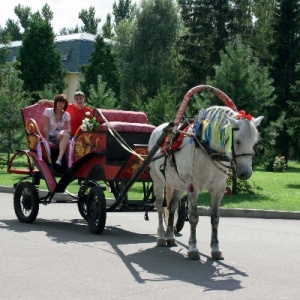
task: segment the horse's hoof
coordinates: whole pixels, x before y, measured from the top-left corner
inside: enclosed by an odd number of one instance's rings
[[[177,247],[178,246],[175,240],[167,240],[167,246],[170,247]]]
[[[188,258],[191,260],[200,260],[200,256],[198,251],[191,251],[193,252],[188,252]]]
[[[214,251],[216,252],[211,252],[212,259],[215,260],[224,260],[224,258],[221,251]]]
[[[157,240],[157,245],[155,246],[160,247],[165,247],[166,245],[166,240],[160,239],[161,240]]]

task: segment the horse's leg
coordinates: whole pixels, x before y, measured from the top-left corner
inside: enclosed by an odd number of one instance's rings
[[[189,216],[190,228],[190,234],[189,243],[188,258],[194,260],[199,260],[200,258],[199,251],[197,247],[196,230],[197,225],[199,220],[198,212],[197,211],[197,206],[198,194],[195,190],[194,192],[189,192],[188,195],[189,207],[188,212]]]
[[[166,246],[166,239],[164,227],[163,213],[163,209],[164,183],[157,178],[157,181],[154,181],[154,176],[152,173],[151,175],[153,179],[153,184],[154,194],[156,198],[156,203],[155,201],[157,211],[158,213],[158,223],[157,236],[158,234],[157,241],[157,246]]]
[[[166,232],[167,244],[168,246],[172,247],[177,246],[174,233],[174,215],[177,208],[179,199],[182,194],[178,190],[174,190],[169,187],[167,187],[166,192],[166,196],[168,207],[169,212],[167,228]]]
[[[222,191],[217,193],[213,192],[211,194],[211,228],[212,226],[211,242],[210,247],[211,245],[211,253],[212,259],[219,260],[223,260],[224,258],[222,254],[222,251],[219,245],[218,234],[218,228],[220,216],[219,211],[219,207],[224,194],[224,193],[223,189]]]

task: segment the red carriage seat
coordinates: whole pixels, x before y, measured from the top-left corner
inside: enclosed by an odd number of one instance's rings
[[[109,109],[95,109],[94,114],[97,118],[100,124],[99,131],[108,131],[107,125],[103,117],[110,123],[108,124],[119,132],[138,133],[146,133],[151,134],[155,127],[155,126],[149,124],[148,119],[146,113],[142,112],[132,111],[117,110]]]
[[[106,133],[107,137],[107,145],[106,143],[107,151],[107,161],[116,162],[125,161],[128,156],[128,152],[123,148],[113,135],[109,132],[108,127],[113,128],[132,149],[135,145],[142,144],[147,145],[150,137],[150,135],[155,128],[155,126],[149,124],[148,121],[147,114],[143,112],[107,109],[94,109],[94,116],[96,116],[100,124],[99,128],[99,132]]]
[[[26,132],[27,139],[30,150],[37,151],[40,159],[44,159],[48,162],[51,162],[51,156],[49,144],[47,142],[44,137],[44,119],[43,114],[45,109],[53,106],[46,103],[35,103],[35,104],[22,108],[21,113],[22,111],[23,120]],[[51,148],[57,149],[57,146],[53,145],[52,144]]]

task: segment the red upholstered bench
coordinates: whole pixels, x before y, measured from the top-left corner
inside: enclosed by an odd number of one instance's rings
[[[112,126],[117,132],[138,133],[144,133],[151,134],[155,127],[155,126],[148,124],[148,119],[146,113],[142,112],[130,111],[119,110],[105,109],[94,109],[94,116],[96,116],[100,124],[99,131],[108,131],[107,125],[105,121],[102,116],[103,115],[105,119],[109,122],[109,126]]]
[[[128,152],[120,146],[119,142],[115,138],[115,137],[108,132],[108,125],[117,131],[117,132],[129,146],[133,148],[136,144],[148,144],[149,139],[151,134],[156,127],[152,125],[148,124],[148,119],[146,113],[142,112],[120,110],[104,109],[94,109],[94,116],[96,116],[100,124],[99,128],[99,132],[107,133],[107,161],[125,161],[128,156]],[[107,125],[103,117],[107,120],[108,124]]]
[[[36,151],[41,155],[44,160],[51,162],[51,154],[46,147],[50,146],[46,142],[44,138],[44,119],[43,114],[45,109],[53,106],[46,103],[41,103],[37,102],[35,104],[25,107],[21,110],[23,118],[29,149]],[[58,149],[57,145],[51,145],[51,150]]]

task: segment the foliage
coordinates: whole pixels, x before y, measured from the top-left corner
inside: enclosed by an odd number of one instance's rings
[[[235,103],[238,109],[250,113],[255,117],[262,115],[267,117],[269,111],[273,104],[274,100],[272,80],[269,76],[267,68],[261,66],[258,59],[254,56],[250,47],[243,44],[238,35],[236,40],[231,42],[226,45],[226,52],[220,51],[221,61],[220,65],[214,67],[216,73],[215,78],[207,80],[208,84],[217,87],[226,93]],[[256,162],[264,160],[263,154],[269,152],[273,147],[273,143],[276,136],[275,127],[268,124],[268,120],[265,119],[259,129],[263,143],[258,150],[256,158]],[[216,105],[216,99],[215,96],[211,98],[211,104]],[[219,105],[221,100],[217,100]]]
[[[24,134],[23,123],[21,115],[21,108],[29,104],[29,97],[23,92],[22,87],[23,82],[18,78],[19,72],[15,69],[13,65],[9,64],[1,69],[2,75],[2,81],[0,87],[0,117],[1,121],[0,134],[1,142],[0,151],[7,153],[7,161],[8,161],[13,150],[19,147]]]
[[[114,2],[113,7],[113,13],[116,27],[122,20],[130,20],[133,18],[135,9],[136,9],[136,4],[132,4],[132,1],[130,0],[119,0],[119,2],[118,3]]]
[[[102,80],[107,83],[108,88],[110,88],[114,93],[117,99],[119,98],[120,94],[120,89],[119,76],[115,62],[115,58],[112,52],[111,47],[104,39],[101,35],[97,35],[95,41],[95,47],[90,57],[88,65],[85,71],[85,80],[82,84],[81,87],[88,98],[89,96],[89,90],[91,85],[97,85],[97,76],[100,75],[102,76]]]
[[[20,50],[18,59],[20,62],[20,68],[21,72],[20,76],[24,83],[24,89],[30,92],[40,91],[44,89],[47,84],[52,84],[56,90],[62,91],[64,88],[64,73],[60,54],[54,42],[54,35],[53,30],[48,20],[41,17],[39,13],[36,13],[33,17],[29,28],[25,31],[24,36]],[[42,65],[42,71],[40,70]]]
[[[178,108],[178,104],[176,100],[177,98],[175,93],[172,89],[170,85],[164,85],[162,84],[157,94],[154,98],[150,98],[146,104],[141,101],[137,101],[133,108],[140,111],[146,111],[148,115],[149,121],[153,125],[157,126],[163,123],[173,121],[176,115]]]
[[[18,18],[21,25],[25,31],[29,26],[31,22],[32,14],[31,8],[28,6],[23,6],[20,4],[18,4],[14,9],[14,11]]]
[[[277,0],[256,0],[254,4],[252,9],[253,13],[254,27],[254,33],[250,40],[251,46],[254,50],[255,54],[264,65],[266,65],[268,61],[272,60],[272,57],[270,60],[270,54],[271,55],[269,50],[274,38],[273,25],[275,13],[275,9],[278,2]]]
[[[98,25],[101,21],[101,19],[99,18],[95,18],[95,8],[91,6],[88,10],[82,9],[80,13],[79,12],[79,17],[82,21],[84,25],[84,26],[81,27],[81,31],[96,35],[98,30]]]
[[[67,35],[77,33],[81,32],[80,31],[80,30],[77,24],[75,27],[76,28],[70,28],[64,27],[61,29],[60,30],[60,35]]]
[[[5,24],[5,29],[1,30],[1,34],[4,35],[8,35],[11,41],[18,41],[22,39],[22,36],[18,22],[11,19],[8,19]]]
[[[287,168],[285,157],[283,156],[276,156],[273,164],[273,168],[274,172],[285,172],[286,166]]]
[[[98,108],[106,108],[108,109],[117,108],[117,101],[115,97],[114,98],[114,93],[111,89],[107,87],[107,83],[103,81],[102,80],[102,76],[98,74],[97,79],[97,83],[96,85],[92,84],[90,87],[89,92],[89,98],[87,102],[93,107]]]
[[[62,93],[58,90],[56,90],[53,84],[45,84],[44,89],[40,91],[37,91],[37,93],[40,99],[54,99],[57,94]]]
[[[6,56],[10,50],[9,49],[9,44],[10,40],[8,35],[6,35],[0,25],[0,46],[1,44],[0,51],[0,66],[4,64],[6,60]],[[1,82],[1,76],[0,78],[0,84]]]
[[[105,23],[104,24],[102,27],[102,31],[103,37],[109,39],[113,38],[114,35],[113,30],[111,14],[107,14]]]
[[[300,82],[299,78],[300,74],[300,64],[299,62],[296,66],[296,72],[297,78],[295,82],[295,84],[291,85],[291,99],[287,101],[289,108],[289,114],[287,119],[286,117],[287,131],[291,139],[290,144],[294,150],[294,154],[292,154],[294,159],[299,159],[300,157],[300,104],[299,100],[300,94]]]
[[[137,12],[136,16],[132,21],[124,20],[120,22],[117,28],[116,45],[116,51],[118,58],[118,66],[121,73],[123,83],[122,88],[122,95],[125,99],[126,108],[131,108],[131,102],[139,97],[146,102],[148,98],[153,98],[157,94],[162,82],[174,86],[178,84],[178,75],[179,71],[176,54],[176,43],[178,40],[181,22],[178,13],[178,8],[172,0],[146,0],[141,2],[141,5]]]
[[[291,145],[291,139],[289,135],[287,122],[289,118],[293,113],[290,108],[287,101],[297,101],[297,98],[292,99],[293,95],[291,89],[297,79],[296,66],[299,61],[300,51],[299,45],[300,41],[299,29],[300,27],[300,10],[299,1],[293,0],[281,0],[276,8],[273,30],[274,32],[274,38],[273,42],[270,46],[270,50],[272,61],[270,61],[271,67],[271,74],[274,80],[275,92],[277,97],[276,100],[275,105],[271,111],[269,117],[271,121],[276,120],[282,112],[286,112],[286,117],[276,140],[276,148],[277,152],[289,159],[289,152]]]

